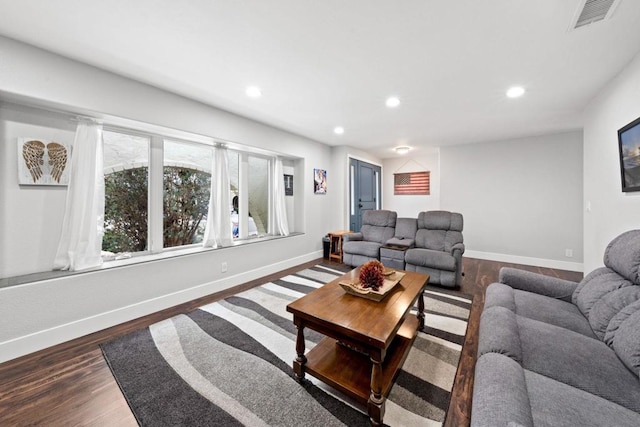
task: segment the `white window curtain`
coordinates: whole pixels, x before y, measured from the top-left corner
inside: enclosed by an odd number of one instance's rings
[[[228,152],[226,147],[219,145],[214,148],[214,154],[211,178],[211,187],[210,198],[205,231],[203,242],[203,247],[212,247],[214,248],[228,246],[232,245],[232,236],[230,208],[230,189],[228,165]]]
[[[289,230],[287,216],[286,212],[285,193],[283,165],[281,158],[275,158],[274,176],[273,179],[274,185],[272,197],[274,198],[273,203],[274,209],[273,214],[274,234],[278,235],[287,236],[289,235]]]
[[[104,203],[105,195],[103,165],[103,150],[102,125],[96,123],[83,121],[78,124],[76,131],[71,157],[71,166],[62,231],[56,256],[54,262],[54,269],[75,271],[99,266],[102,262],[101,253],[104,230]]]

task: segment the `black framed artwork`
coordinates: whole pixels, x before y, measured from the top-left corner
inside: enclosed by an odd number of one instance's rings
[[[284,175],[284,182],[285,196],[293,196],[293,175],[285,174]]]
[[[624,192],[640,191],[640,118],[639,118],[618,130],[618,136],[622,190]]]

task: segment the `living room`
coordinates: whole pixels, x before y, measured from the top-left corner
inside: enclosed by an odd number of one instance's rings
[[[623,0],[610,18],[585,28],[567,32],[573,14],[583,2],[577,0],[561,6],[563,29],[555,28],[555,41],[564,40],[564,52],[574,43],[581,45],[580,60],[589,57],[588,42],[601,36],[625,47],[601,45],[597,61],[615,63],[592,79],[583,96],[574,95],[583,88],[580,74],[562,82],[574,88],[570,112],[547,105],[531,126],[525,115],[501,116],[487,126],[498,130],[475,129],[485,137],[446,143],[410,141],[413,149],[407,157],[392,152],[400,137],[377,147],[364,140],[345,144],[351,130],[347,123],[333,123],[334,117],[322,118],[328,129],[325,140],[304,136],[305,130],[274,117],[272,121],[251,119],[253,110],[231,112],[199,97],[184,81],[171,92],[140,81],[134,69],[126,76],[83,63],[38,46],[46,40],[24,36],[8,23],[10,12],[0,22],[0,83],[1,211],[0,276],[3,280],[50,271],[60,233],[65,201],[64,188],[18,186],[16,139],[31,136],[72,143],[78,116],[94,118],[114,127],[161,132],[177,138],[212,138],[288,157],[294,181],[294,194],[289,222],[293,236],[109,268],[1,286],[0,309],[5,320],[0,331],[0,363],[320,258],[322,254],[322,237],[331,231],[349,228],[349,158],[356,158],[383,167],[382,208],[397,211],[399,217],[416,217],[419,212],[440,209],[464,213],[465,257],[588,272],[600,266],[606,245],[618,234],[637,227],[638,196],[621,190],[617,130],[640,117],[637,95],[640,84],[640,31],[634,23],[640,19],[640,7]],[[503,92],[513,81],[494,82],[493,97],[484,104],[490,110],[495,103],[512,111],[543,89],[534,78],[545,71],[545,56],[540,54],[528,62],[530,72],[510,78],[529,81],[529,92],[520,99],[505,99]],[[393,196],[393,174],[417,168],[431,170],[430,196]],[[313,169],[327,170],[327,194],[313,195]],[[443,138],[456,127],[467,127],[463,110],[457,123],[446,123],[437,132]],[[16,10],[14,18],[28,19],[26,12],[6,1],[2,11]],[[513,121],[528,131],[505,133],[500,129]],[[399,108],[408,108],[415,93],[397,96],[408,101]],[[344,125],[346,134],[339,136],[332,132],[333,126]],[[552,2],[546,2],[539,10],[552,11]],[[596,73],[586,65],[583,74]],[[377,95],[383,103],[386,91]],[[393,119],[384,125],[394,127]]]

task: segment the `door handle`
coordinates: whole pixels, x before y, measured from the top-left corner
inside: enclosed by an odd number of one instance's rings
[[[363,206],[361,203],[357,206],[360,208],[364,207]]]

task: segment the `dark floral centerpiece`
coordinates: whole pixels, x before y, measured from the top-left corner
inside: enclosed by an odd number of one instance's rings
[[[359,277],[360,285],[364,288],[369,288],[374,291],[378,291],[383,285],[384,281],[384,267],[382,263],[376,260],[367,262],[361,266]]]

